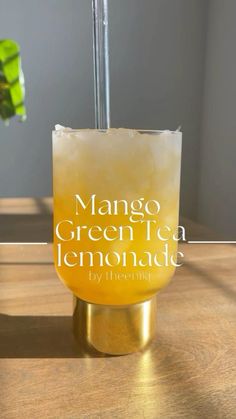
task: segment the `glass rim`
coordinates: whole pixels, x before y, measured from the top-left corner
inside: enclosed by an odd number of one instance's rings
[[[171,135],[178,134],[182,134],[182,130],[181,132],[180,129],[174,130],[176,131],[170,130],[151,130],[145,129],[125,128],[109,128],[105,129],[91,128],[87,128],[75,129],[66,127],[56,130],[57,129],[52,130],[52,133],[66,132],[70,133],[71,132],[81,132],[92,131],[101,132],[106,132],[109,130],[118,130],[135,131],[142,134],[173,134]]]

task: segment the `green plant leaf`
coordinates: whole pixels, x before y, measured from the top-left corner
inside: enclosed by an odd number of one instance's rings
[[[15,115],[19,115],[21,120],[26,120],[26,109],[24,103],[25,96],[24,81],[23,73],[21,67],[21,62],[19,45],[15,41],[7,39],[8,40],[0,40],[0,116],[3,120],[7,120]]]

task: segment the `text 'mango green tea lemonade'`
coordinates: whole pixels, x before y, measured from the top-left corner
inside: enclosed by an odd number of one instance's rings
[[[128,353],[145,346],[154,332],[155,294],[167,284],[173,275],[177,264],[178,224],[181,152],[181,144],[182,134],[177,131],[139,131],[128,129],[109,129],[101,131],[93,129],[74,130],[58,126],[53,133],[53,179],[54,201],[54,254],[55,264],[59,277],[79,300],[75,310],[89,346],[98,351],[108,353]]]

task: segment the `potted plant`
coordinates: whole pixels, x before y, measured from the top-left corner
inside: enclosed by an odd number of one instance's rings
[[[0,118],[7,123],[12,116],[18,115],[22,121],[26,119],[26,110],[24,102],[25,97],[24,80],[23,73],[21,67],[20,49],[18,44],[15,41],[8,39],[4,40],[0,40]]]

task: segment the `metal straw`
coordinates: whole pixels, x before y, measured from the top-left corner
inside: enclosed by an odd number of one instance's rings
[[[106,129],[110,127],[110,94],[109,71],[109,57],[108,34],[108,0],[92,0],[93,20],[93,53],[94,75],[94,86],[95,108],[95,125],[97,129]]]

